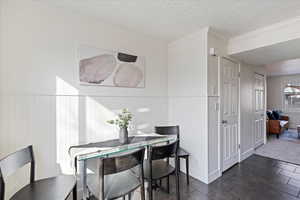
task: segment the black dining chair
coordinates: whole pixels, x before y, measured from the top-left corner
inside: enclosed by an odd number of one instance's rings
[[[5,194],[5,179],[10,176],[14,174],[17,170],[30,163],[30,183],[24,187],[16,193],[9,199],[13,200],[66,200],[73,192],[73,200],[77,200],[76,180],[74,176],[60,176],[43,179],[39,180],[35,180],[35,163],[33,151],[33,146],[28,146],[28,147],[11,154],[6,157],[0,161],[0,200],[4,200]]]
[[[132,195],[132,194],[136,189],[140,188],[141,199],[145,200],[144,178],[143,159],[144,161],[145,149],[143,148],[137,150],[111,156],[107,158],[97,159],[97,170],[96,175],[92,174],[88,175],[87,180],[88,189],[95,199],[104,200],[123,198],[124,200],[127,195],[130,200]]]
[[[155,133],[162,135],[176,135],[178,140],[180,140],[180,130],[179,126],[156,126],[155,129]],[[179,145],[178,154],[178,158],[181,159],[185,159],[186,167],[186,177],[187,183],[189,186],[189,157],[190,155],[187,151],[180,147],[180,143]],[[179,163],[179,172],[180,170],[180,161]]]
[[[181,199],[180,198],[179,189],[179,165],[177,153],[178,151],[178,140],[175,141],[175,142],[164,145],[158,146],[153,146],[149,147],[149,154],[147,160],[145,160],[144,169],[145,178],[149,183],[149,199],[152,200],[153,198],[153,187],[156,183],[157,181],[161,181],[162,179],[167,178],[167,191],[169,194],[170,188],[170,176],[174,174],[175,174],[176,180],[176,194],[177,200]],[[172,157],[175,157],[175,168],[170,165],[168,161],[164,160]]]

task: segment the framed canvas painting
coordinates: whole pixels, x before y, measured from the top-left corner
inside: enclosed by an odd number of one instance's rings
[[[146,87],[145,86],[145,57],[130,54],[118,51],[102,50],[94,47],[84,46],[79,46],[79,76],[80,84],[87,85],[107,86],[114,87],[142,88]]]

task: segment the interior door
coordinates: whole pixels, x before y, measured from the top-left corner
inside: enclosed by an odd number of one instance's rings
[[[239,122],[239,67],[238,63],[236,63],[226,58],[221,58],[220,69],[221,97],[220,95],[221,109],[221,125],[220,130],[222,145],[221,143],[222,154],[222,167],[223,171],[228,169],[239,161],[239,130],[238,126]]]
[[[254,140],[255,148],[256,148],[264,143],[264,132],[265,119],[264,117],[265,113],[264,109],[265,105],[265,80],[264,76],[259,74],[255,74],[254,79],[254,108],[255,112],[254,117]]]

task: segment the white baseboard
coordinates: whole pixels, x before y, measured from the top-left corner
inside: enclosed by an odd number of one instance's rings
[[[208,184],[212,182],[220,177],[221,177],[222,173],[221,174],[221,170],[217,169],[217,170],[212,171],[214,172],[209,173],[208,180]]]
[[[264,140],[262,140],[260,141],[255,144],[255,149],[263,145],[264,145]]]
[[[240,162],[244,160],[254,154],[254,148],[251,148],[245,152],[241,154]]]

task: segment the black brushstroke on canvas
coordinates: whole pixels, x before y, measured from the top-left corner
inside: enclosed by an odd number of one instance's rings
[[[118,59],[123,62],[136,62],[138,57],[138,56],[127,54],[119,52],[118,55]]]
[[[95,84],[100,84],[105,80],[102,80],[98,81],[87,81],[88,83]]]

